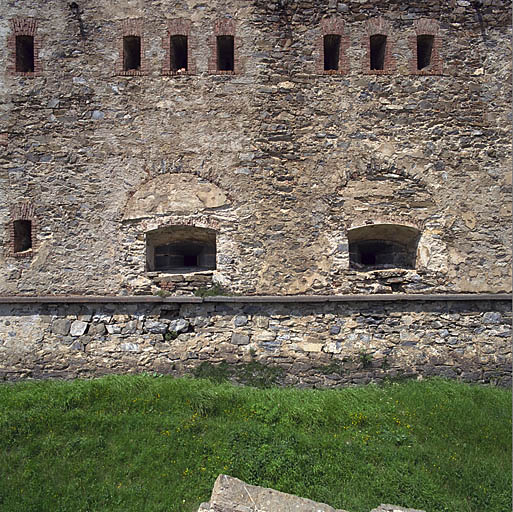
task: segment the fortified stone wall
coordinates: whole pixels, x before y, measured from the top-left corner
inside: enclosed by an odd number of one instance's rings
[[[511,3],[504,0],[458,1],[216,0],[113,1],[21,0],[0,5],[0,260],[0,295],[151,294],[163,288],[174,294],[191,294],[195,288],[209,286],[212,280],[239,294],[501,292],[511,290],[510,168]],[[104,346],[117,343],[114,331],[101,343],[54,333],[47,313],[40,312],[42,348],[54,344],[73,372],[86,371],[106,357],[105,369],[129,361],[139,368],[167,366],[183,357],[158,356],[163,335],[150,333],[140,322],[123,344],[149,348],[145,355],[113,347],[113,359]],[[151,272],[148,233],[169,226],[205,227],[216,232],[216,268],[203,272]],[[391,225],[416,230],[414,268],[364,269],[350,263],[349,239],[354,227]],[[452,358],[463,338],[451,334],[457,325],[471,338],[474,316],[440,320],[442,326],[429,328],[420,314],[417,335],[425,328],[437,339],[442,328],[459,341],[452,347],[425,340],[437,355],[443,347]],[[231,344],[231,318],[202,310],[203,306],[191,306],[189,321],[207,315],[219,333],[211,335],[240,355],[245,345]],[[184,33],[188,38],[188,71],[172,70],[170,36]],[[233,72],[216,69],[216,36],[234,37]],[[141,61],[137,71],[124,71],[124,37],[140,37]],[[33,72],[16,71],[19,36],[33,38]],[[433,44],[432,65],[418,72],[416,35],[428,34]],[[340,37],[338,70],[324,70],[324,35]],[[383,70],[370,70],[370,36],[387,36]],[[332,322],[311,313],[323,334],[312,352],[328,356],[336,339],[326,333]],[[250,331],[253,342],[281,346],[276,336]],[[296,312],[300,331],[313,331],[300,307]],[[118,311],[119,322],[123,329],[137,311]],[[76,306],[63,307],[51,314],[67,319]],[[403,347],[398,318],[393,345]],[[16,239],[31,230],[31,248]],[[219,350],[206,344],[198,351],[200,355]],[[186,346],[191,335],[187,332],[177,343]],[[45,348],[32,362],[45,362]],[[487,358],[478,349],[468,348],[472,355]],[[131,340],[135,333],[145,333],[142,341]],[[88,328],[105,323],[87,320]],[[164,351],[174,353],[171,342]]]
[[[236,379],[245,382],[260,378],[275,379],[279,384],[328,387],[397,378],[441,376],[469,381],[511,385],[511,299],[496,297],[446,299],[392,300],[392,296],[377,296],[374,300],[357,301],[351,298],[305,298],[305,302],[272,298],[196,298],[170,299],[148,298],[144,301],[135,299],[108,303],[82,299],[60,304],[53,299],[43,303],[17,303],[4,301],[0,306],[0,379],[11,380],[30,377],[90,377],[108,373],[153,372],[181,375],[194,371],[201,363],[219,364]]]

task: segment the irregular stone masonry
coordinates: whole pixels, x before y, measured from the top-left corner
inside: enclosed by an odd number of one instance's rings
[[[186,299],[180,303],[154,297],[149,302],[136,298],[97,303],[85,297],[79,302],[47,299],[45,303],[0,303],[0,379],[11,380],[30,377],[90,377],[108,373],[137,372],[154,372],[181,375],[191,372],[202,363],[228,363],[234,370],[255,361],[264,367],[274,368],[280,384],[314,387],[331,387],[400,378],[419,378],[437,375],[467,381],[511,385],[511,300],[411,300],[387,301],[370,298],[337,302],[300,302],[292,297],[288,300],[239,298]]]
[[[210,2],[179,0],[125,2],[38,0],[6,3],[0,7],[0,224],[0,295],[145,294],[158,292],[187,295],[216,283],[231,292],[246,294],[447,293],[498,293],[511,291],[510,169],[511,3],[503,0],[433,2],[429,1],[335,0],[218,0]],[[146,233],[174,225],[216,229],[216,267],[214,271],[174,273],[149,271]],[[415,268],[368,270],[350,265],[349,230],[375,224],[410,226],[419,231]],[[12,249],[13,211],[31,211],[32,249],[16,255]],[[15,72],[17,36],[34,37],[34,72]],[[234,70],[217,72],[216,37],[234,37]],[[170,36],[187,35],[187,70],[171,71]],[[140,38],[140,68],[123,71],[124,36]],[[387,35],[383,69],[369,69],[370,36]],[[325,35],[340,36],[338,69],[323,71]],[[417,36],[432,36],[431,66],[417,70]]]

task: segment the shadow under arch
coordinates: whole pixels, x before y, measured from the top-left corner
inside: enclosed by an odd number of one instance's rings
[[[410,226],[395,224],[373,224],[349,229],[347,235],[349,246],[349,258],[350,268],[358,270],[369,270],[393,268],[414,269],[416,264],[417,248],[421,233],[419,229]]]
[[[212,229],[187,225],[170,225],[146,232],[146,263],[148,271],[161,271],[173,273],[188,273],[216,269],[216,231]]]

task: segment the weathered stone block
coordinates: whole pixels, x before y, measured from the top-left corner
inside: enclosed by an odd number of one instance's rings
[[[179,333],[183,333],[188,331],[190,325],[189,321],[186,320],[182,318],[179,319],[175,320],[174,320],[170,322],[169,327],[169,331],[173,331]]]
[[[88,327],[88,323],[78,320],[76,320],[71,324],[70,331],[71,336],[79,336],[84,335]]]
[[[231,338],[231,342],[236,345],[245,345],[249,344],[250,340],[250,338],[248,335],[239,333],[233,333]]]
[[[246,325],[248,322],[248,317],[244,315],[239,315],[234,318],[234,324],[236,327],[240,327]]]
[[[99,323],[95,324],[91,324],[89,328],[88,333],[91,335],[97,335],[101,336],[107,332],[105,325],[102,323]]]
[[[71,325],[71,321],[67,319],[57,319],[53,321],[52,326],[52,332],[55,334],[61,335],[65,336],[69,334]]]
[[[167,331],[168,327],[168,325],[164,323],[155,320],[149,319],[147,319],[144,324],[144,327],[146,331],[154,334],[163,334]],[[175,330],[176,332],[176,329],[169,329],[171,330]],[[109,327],[108,325],[107,328]]]

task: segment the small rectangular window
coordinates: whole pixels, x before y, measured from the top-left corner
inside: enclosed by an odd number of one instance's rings
[[[426,68],[430,66],[431,64],[432,53],[434,40],[434,36],[430,35],[417,35],[417,70],[421,70]]]
[[[134,71],[140,70],[141,66],[141,36],[123,36],[123,66],[124,71]]]
[[[27,35],[17,35],[15,43],[16,43],[16,59],[15,68],[16,72],[34,72],[34,37]]]
[[[341,40],[341,35],[330,34],[324,36],[324,70],[327,71],[333,70],[338,71],[339,69],[340,44]]]
[[[21,252],[26,251],[32,248],[32,228],[30,220],[17,220],[13,222],[14,226],[14,252],[17,253]]]
[[[217,67],[218,71],[234,71],[234,36],[217,36]]]
[[[187,36],[181,35],[175,35],[170,37],[170,69],[174,72],[186,72],[188,69],[188,41]]]
[[[386,49],[387,36],[379,34],[370,36],[370,70],[384,70]]]

